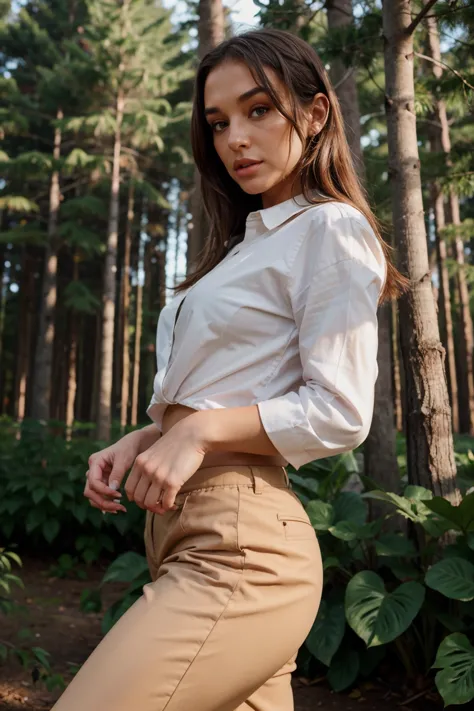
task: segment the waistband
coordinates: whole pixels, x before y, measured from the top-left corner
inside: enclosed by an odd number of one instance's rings
[[[186,493],[199,489],[217,486],[246,486],[253,488],[256,493],[261,493],[266,485],[275,488],[290,488],[288,475],[284,467],[278,466],[234,465],[220,465],[200,468],[195,473],[183,486],[179,491],[179,494]]]

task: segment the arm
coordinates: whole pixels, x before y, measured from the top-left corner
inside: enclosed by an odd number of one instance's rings
[[[153,445],[163,435],[156,425],[153,423],[140,429],[135,430],[129,433],[124,437],[131,439],[136,443],[137,449],[137,453],[140,454]]]

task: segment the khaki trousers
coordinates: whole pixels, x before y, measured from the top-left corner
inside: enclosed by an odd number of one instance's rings
[[[144,586],[142,595],[113,627],[84,664],[54,707],[54,711],[236,711],[292,711],[294,707],[290,682],[297,652],[310,630],[317,613],[322,592],[323,573],[320,551],[315,532],[298,498],[289,487],[286,471],[280,466],[216,466],[199,469],[181,490],[177,499],[178,509],[162,515],[146,513],[145,544],[152,582]]]

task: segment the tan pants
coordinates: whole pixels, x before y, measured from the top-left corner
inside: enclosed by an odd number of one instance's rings
[[[77,674],[54,707],[54,711],[281,711],[294,710],[290,681],[297,652],[309,632],[316,615],[322,592],[322,562],[316,535],[299,500],[290,489],[285,469],[275,466],[217,466],[199,469],[180,491],[177,499],[178,509],[161,516],[147,511],[145,537],[146,552],[153,582],[144,586],[142,595],[107,634]]]

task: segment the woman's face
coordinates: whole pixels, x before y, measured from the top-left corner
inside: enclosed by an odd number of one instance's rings
[[[294,170],[302,154],[303,146],[296,132],[290,137],[291,124],[275,107],[269,95],[258,86],[246,64],[228,59],[210,72],[205,83],[204,96],[206,119],[212,129],[214,146],[228,173],[247,194],[261,194],[263,207],[269,207],[292,197],[291,188],[294,176]],[[266,68],[266,73],[279,95],[286,110],[288,107],[288,94],[282,82],[272,69]],[[314,109],[303,126],[307,135],[318,132],[314,122]],[[238,161],[245,164],[245,160],[259,162],[248,168],[241,168]],[[322,119],[324,108],[317,106],[316,117]],[[325,95],[319,94],[315,96],[315,103],[321,102],[320,96],[327,102]],[[323,119],[319,131],[325,123]]]

